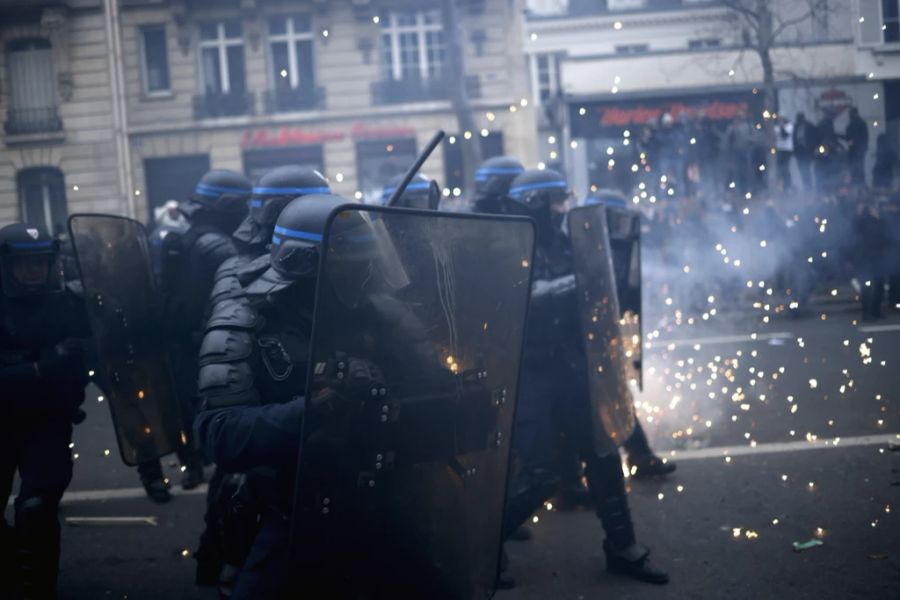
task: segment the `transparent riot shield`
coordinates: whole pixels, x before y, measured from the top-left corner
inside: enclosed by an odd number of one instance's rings
[[[610,453],[623,444],[632,433],[634,425],[634,408],[632,395],[628,385],[626,350],[620,324],[620,311],[605,207],[601,205],[590,205],[571,210],[568,215],[578,300],[579,318],[587,363],[588,388],[591,402],[595,449],[601,456]]]
[[[98,380],[107,397],[123,461],[131,466],[173,452],[184,439],[181,415],[163,339],[159,297],[154,287],[148,239],[143,225],[134,220],[108,215],[72,215],[69,221],[69,228],[78,264],[100,365]]]
[[[493,596],[500,552],[502,520],[524,325],[529,295],[534,232],[528,220],[348,205],[332,215],[324,240],[316,302],[308,388],[291,529],[292,573],[309,597],[376,598],[484,599]]]
[[[626,357],[626,368],[629,380],[634,380],[643,390],[643,364],[642,360],[643,340],[641,248],[641,230],[640,213],[616,207],[607,207],[607,219],[620,313],[620,324],[622,331]]]

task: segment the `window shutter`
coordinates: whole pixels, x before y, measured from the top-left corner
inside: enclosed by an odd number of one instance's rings
[[[858,0],[858,35],[859,45],[864,46],[871,46],[883,44],[882,28],[881,0]]]

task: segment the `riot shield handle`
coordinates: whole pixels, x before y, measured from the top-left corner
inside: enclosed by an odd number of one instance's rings
[[[396,188],[385,205],[390,207],[395,205],[398,200],[402,195],[413,178],[425,162],[430,156],[445,136],[445,132],[439,129],[434,135],[411,166],[400,183]]]

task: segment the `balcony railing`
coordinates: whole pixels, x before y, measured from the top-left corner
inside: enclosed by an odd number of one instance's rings
[[[384,105],[415,102],[449,100],[454,85],[459,85],[458,81],[453,83],[446,78],[430,79],[429,80],[413,79],[396,80],[391,79],[374,82],[371,87],[372,101],[374,105]],[[480,81],[477,75],[470,75],[465,78],[465,84],[470,98],[481,98]]]
[[[210,93],[194,96],[193,101],[194,118],[201,119],[255,114],[255,99],[252,92],[233,92],[231,93]]]
[[[29,108],[25,109],[9,108],[7,112],[7,119],[5,123],[5,130],[8,135],[30,134],[61,131],[63,126],[56,107],[46,107],[44,108]]]
[[[280,112],[305,111],[323,108],[325,103],[325,90],[321,86],[290,88],[264,91],[264,109],[267,114]]]

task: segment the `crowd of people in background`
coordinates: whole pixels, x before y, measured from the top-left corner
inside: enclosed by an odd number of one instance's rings
[[[811,297],[843,287],[861,300],[864,319],[882,318],[885,293],[889,310],[900,308],[900,192],[895,175],[900,165],[896,141],[887,132],[877,135],[874,154],[869,152],[869,126],[855,107],[850,107],[843,131],[837,131],[834,114],[822,114],[815,123],[800,112],[793,117],[772,115],[767,119],[741,112],[730,122],[664,113],[656,124],[626,135],[629,156],[591,189],[614,187],[645,215],[645,272],[649,274],[647,294],[699,315],[710,309],[709,297],[723,302],[760,304],[782,306],[798,315],[808,310]]]

